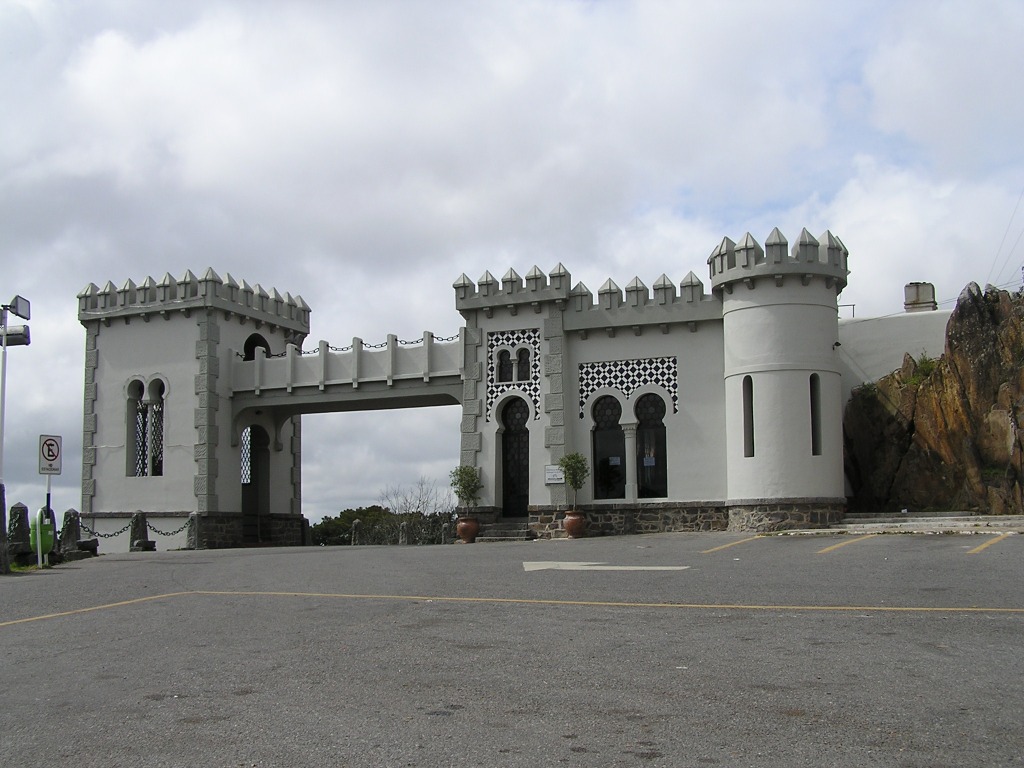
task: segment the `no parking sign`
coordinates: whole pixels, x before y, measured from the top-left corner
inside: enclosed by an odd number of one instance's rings
[[[40,435],[39,444],[39,474],[44,475],[60,475],[62,471],[62,437],[51,435]]]

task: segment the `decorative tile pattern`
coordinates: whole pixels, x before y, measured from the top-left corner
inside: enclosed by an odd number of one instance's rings
[[[639,388],[650,383],[660,385],[670,393],[673,405],[673,413],[678,412],[678,372],[677,357],[667,357],[585,363],[579,365],[580,377],[579,416],[584,419],[584,407],[587,400],[598,388],[607,387],[615,389],[623,393],[627,399]]]
[[[541,369],[540,352],[540,329],[526,329],[488,333],[487,338],[487,397],[486,420],[490,421],[494,405],[500,396],[511,389],[519,389],[529,394],[534,406],[535,419],[540,419],[540,373]],[[503,346],[510,348],[514,360],[516,350],[525,346],[531,351],[530,368],[530,377],[528,381],[498,382],[494,350]]]

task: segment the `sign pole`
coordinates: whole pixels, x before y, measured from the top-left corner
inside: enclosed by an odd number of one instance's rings
[[[6,494],[3,471],[6,381],[7,339],[8,307],[4,304],[0,310],[0,334],[2,334],[2,357],[0,357],[0,574],[10,573],[10,566],[8,554]]]

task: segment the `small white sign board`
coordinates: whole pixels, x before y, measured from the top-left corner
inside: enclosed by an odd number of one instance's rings
[[[62,437],[53,435],[40,435],[39,442],[39,474],[44,475],[60,475],[62,472]]]
[[[545,484],[561,484],[565,482],[564,471],[557,465],[545,465]]]

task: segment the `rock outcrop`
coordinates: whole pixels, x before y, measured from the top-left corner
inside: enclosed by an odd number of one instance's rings
[[[947,326],[944,354],[937,360],[905,356],[902,368],[876,382],[855,390],[844,415],[845,466],[852,493],[850,511],[898,510],[974,510],[987,514],[1023,514],[1024,438],[1018,428],[1024,408],[1024,296],[971,283],[962,291]]]

